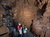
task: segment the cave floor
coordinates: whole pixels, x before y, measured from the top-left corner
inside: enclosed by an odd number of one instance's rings
[[[8,30],[6,29],[6,27],[3,26],[2,27],[0,27],[0,37],[9,37],[9,35],[7,34]],[[35,37],[35,35],[33,35],[31,32],[28,31],[26,35],[26,37]],[[18,34],[17,35],[16,37],[18,36]],[[18,33],[18,32],[17,32]],[[2,34],[2,35],[1,34]]]

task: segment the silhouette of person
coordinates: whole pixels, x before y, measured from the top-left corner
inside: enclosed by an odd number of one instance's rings
[[[30,32],[32,32],[32,30],[33,20],[32,21],[32,22],[30,26]]]
[[[26,37],[27,33],[28,30],[26,26],[25,26],[23,30],[23,37]]]

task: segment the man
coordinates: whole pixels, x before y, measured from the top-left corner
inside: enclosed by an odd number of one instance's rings
[[[34,21],[32,19],[32,22],[30,26],[30,32],[32,32],[32,28],[33,24]]]
[[[19,37],[22,37],[22,28],[20,22],[19,25],[17,27],[19,33]]]

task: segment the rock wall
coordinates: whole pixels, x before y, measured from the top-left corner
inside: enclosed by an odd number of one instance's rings
[[[20,22],[22,24],[26,25],[27,27],[30,27],[30,24],[31,24],[32,20],[34,19],[34,16],[36,13],[38,9],[36,6],[34,6],[34,2],[35,0],[32,0],[30,1],[30,0],[7,0],[2,2],[2,4],[4,4],[4,5],[8,5],[12,7],[12,12],[14,12],[14,18],[16,22]],[[15,1],[15,4],[14,4]],[[8,2],[7,1],[8,1]]]
[[[37,37],[41,36],[39,37],[45,37],[43,36],[48,37],[50,37],[49,33],[50,34],[49,30],[50,32],[50,19],[49,21],[50,17],[50,3],[49,5],[50,1],[50,0],[47,0],[48,1],[46,2],[46,0],[44,1],[42,1],[46,3],[42,3],[44,4],[47,3],[46,7],[45,10],[44,15],[43,13],[42,19],[36,20],[33,24],[32,28],[32,32],[36,34],[37,35],[39,36]],[[40,7],[41,10],[42,7],[44,6]],[[37,5],[37,7],[38,7],[38,6]]]
[[[9,5],[10,7],[12,7],[12,12],[14,12],[14,19],[15,19],[15,22],[20,22],[21,24],[26,25],[27,27],[30,28],[30,27],[32,20],[34,20],[33,27],[32,28],[33,33],[35,33],[36,35],[38,35],[38,36],[41,35],[41,37],[43,36],[43,35],[47,29],[48,27],[47,26],[48,25],[50,27],[48,23],[50,23],[49,21],[50,21],[49,18],[50,18],[50,0],[7,0],[6,1],[4,0],[1,3],[5,5]],[[49,35],[47,35],[47,34],[50,34],[50,33],[48,33],[50,30],[49,30],[46,32],[46,37],[50,37]],[[39,19],[39,17],[41,17],[42,16],[42,19]],[[38,18],[39,20],[36,19]],[[46,24],[48,24],[46,25]],[[7,2],[8,1],[8,2]]]
[[[31,23],[31,19],[32,21],[36,12],[37,9],[38,11],[38,8],[34,6],[32,1],[28,1],[27,3],[27,0],[23,1],[25,0],[21,1],[17,1],[17,2],[16,6],[18,6],[14,8],[15,10],[13,11],[15,11],[14,15],[17,17],[14,18],[18,20],[15,21],[20,22],[25,25],[27,25],[27,27],[29,27]],[[19,4],[19,2],[20,2],[20,3]],[[24,2],[25,2],[25,3],[24,4]]]
[[[2,14],[4,14],[4,10],[1,5],[0,3],[0,25],[2,25]]]

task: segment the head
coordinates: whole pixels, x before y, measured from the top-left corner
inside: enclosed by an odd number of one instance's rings
[[[18,24],[21,25],[21,23]]]

